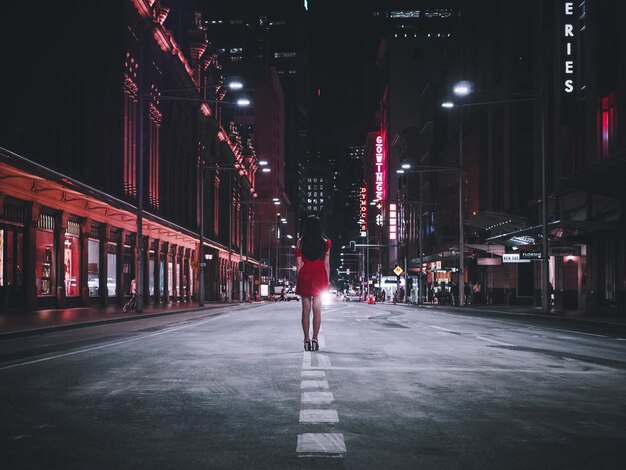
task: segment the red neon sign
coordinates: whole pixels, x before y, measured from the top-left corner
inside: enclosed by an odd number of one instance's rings
[[[367,188],[365,185],[360,188],[359,205],[359,219],[360,235],[363,237],[367,235]]]
[[[382,135],[378,135],[375,140],[375,186],[374,195],[376,201],[384,201],[386,197],[386,155],[384,139]]]
[[[396,204],[389,204],[389,240],[397,240],[397,208]]]

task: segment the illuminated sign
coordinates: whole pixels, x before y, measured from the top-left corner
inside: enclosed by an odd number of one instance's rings
[[[563,3],[564,11],[564,16],[562,36],[564,49],[563,74],[563,91],[568,94],[574,91],[575,57],[574,52],[575,29],[574,24],[576,18],[574,10],[574,2],[570,1],[566,1]]]
[[[359,218],[360,236],[364,237],[367,236],[367,188],[365,185],[360,188],[359,205]]]
[[[385,178],[386,174],[386,170],[385,147],[383,135],[377,135],[375,142],[375,186],[374,197],[376,201],[381,201],[385,200],[386,182]]]
[[[392,203],[393,204],[389,204],[389,240],[397,240],[397,205]]]

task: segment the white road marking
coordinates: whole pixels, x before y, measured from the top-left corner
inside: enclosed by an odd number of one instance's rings
[[[301,396],[301,403],[324,404],[328,404],[334,401],[334,397],[332,392],[303,392]]]
[[[608,368],[584,370],[569,370],[548,368],[538,369],[527,369],[484,367],[444,367],[440,366],[416,367],[403,366],[393,367],[389,366],[373,367],[349,367],[338,366],[330,368],[331,370],[368,371],[397,372],[434,372],[489,373],[528,373],[532,374],[537,373],[544,374],[548,372],[551,374],[570,374],[574,375],[579,374],[583,375],[604,374],[615,374],[615,369]]]
[[[429,327],[440,330],[450,333],[454,333],[455,334],[459,332],[457,331],[451,330],[444,328],[433,325],[428,325]]]
[[[476,338],[489,342],[490,342],[501,345],[508,346],[516,346],[514,345],[509,343],[503,342],[496,340],[480,336],[476,336]]]
[[[304,370],[306,371],[301,371],[301,377],[304,378],[325,378],[327,374],[323,371],[315,370]]]
[[[300,411],[299,423],[309,423],[313,424],[322,423],[335,423],[339,422],[338,414],[336,410],[330,409],[306,409]]]
[[[316,380],[303,380],[301,383],[301,389],[309,388],[328,389],[329,389],[329,385],[327,380],[320,381]]]
[[[297,446],[297,452],[301,454],[317,454],[318,456],[321,454],[341,454],[346,452],[346,448],[343,436],[343,434],[337,433],[306,433],[298,435]]]
[[[311,353],[307,351],[304,351],[303,354],[302,369],[310,369],[311,367]]]

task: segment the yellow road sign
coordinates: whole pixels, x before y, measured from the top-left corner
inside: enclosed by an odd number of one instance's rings
[[[403,270],[400,266],[397,265],[393,270],[393,272],[397,275],[395,276],[399,276],[404,272]]]

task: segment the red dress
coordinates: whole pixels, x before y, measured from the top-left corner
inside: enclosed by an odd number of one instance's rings
[[[298,247],[295,252],[295,257],[301,257],[303,264],[299,270],[296,285],[296,294],[305,297],[311,297],[320,295],[323,291],[327,290],[329,286],[328,277],[325,267],[325,254],[321,259],[310,260],[303,256],[302,250]],[[326,242],[326,254],[331,247],[331,242],[329,238]]]

